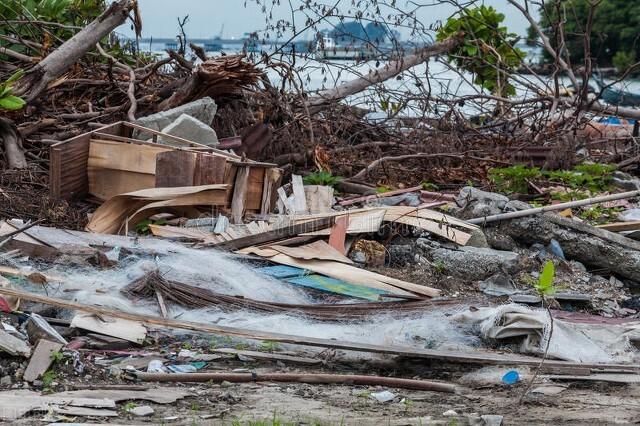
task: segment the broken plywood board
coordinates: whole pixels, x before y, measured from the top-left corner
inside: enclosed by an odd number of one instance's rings
[[[92,139],[90,143],[87,173],[90,194],[101,200],[106,200],[116,195],[155,186],[156,156],[161,153],[172,150],[169,148],[160,146],[132,144],[119,142]]]
[[[98,316],[91,314],[79,313],[74,316],[71,322],[70,326],[125,340],[139,344],[143,342],[146,336],[147,330],[141,323],[137,322],[103,316]]]
[[[5,352],[13,356],[20,356],[29,357],[31,353],[31,348],[27,343],[3,330],[0,330],[0,352]],[[2,407],[1,403],[0,407]]]
[[[120,231],[127,220],[133,221],[148,214],[150,215],[171,207],[180,206],[207,205],[224,205],[226,201],[227,185],[204,185],[200,186],[167,188],[151,188],[115,196],[100,206],[94,213],[86,228],[89,232],[104,233],[116,233]]]
[[[439,223],[443,223],[459,227],[471,231],[478,229],[480,228],[476,225],[472,224],[468,222],[450,215],[419,206],[415,207],[407,206],[387,206],[385,209],[387,213],[385,216],[385,221],[392,221],[397,216],[408,215],[425,219],[429,219]]]
[[[156,158],[155,187],[170,187],[193,186],[224,183],[224,175],[226,163],[226,158],[219,155],[186,151],[169,151],[158,154]]]
[[[164,387],[156,389],[130,390],[112,389],[93,389],[69,391],[52,394],[51,396],[66,398],[106,398],[118,402],[129,400],[142,400],[149,401],[160,404],[170,404],[191,394],[187,389],[172,387]]]
[[[32,411],[48,411],[51,406],[91,407],[94,408],[117,408],[114,400],[105,398],[96,393],[91,397],[62,396],[57,394],[41,395],[40,393],[27,390],[11,390],[13,391],[0,392],[0,419],[5,420],[15,420]]]
[[[292,186],[293,198],[292,205],[294,214],[307,214],[309,213],[307,205],[306,200],[303,181],[301,176],[293,174],[292,177]]]
[[[451,216],[426,209],[401,206],[391,206],[386,208],[384,219],[385,222],[401,223],[422,229],[437,235],[461,245],[465,245],[471,237],[470,231],[477,229],[477,226],[470,224]],[[454,228],[454,225],[466,229],[464,231]]]
[[[631,221],[629,222],[618,222],[600,225],[598,225],[595,227],[602,229],[612,232],[616,232],[631,231],[640,230],[640,221]]]
[[[237,171],[236,177],[234,183],[234,188],[233,197],[231,203],[231,223],[241,225],[245,210],[245,200],[248,195],[248,187],[250,168],[248,167],[240,167]]]
[[[334,188],[329,186],[317,185],[305,185],[304,190],[307,206],[310,214],[331,212],[334,201]]]
[[[355,213],[349,212],[342,212],[338,214],[329,213],[327,217],[343,217],[348,216],[349,222],[346,232],[346,234],[357,234],[377,232],[382,224],[385,214],[385,209],[370,209],[372,210],[356,211]],[[299,235],[331,235],[331,229],[329,228],[324,229],[312,232],[307,232]],[[296,223],[304,223],[310,220],[309,216],[301,218],[297,217],[295,219]],[[322,214],[320,215],[310,215],[316,217],[326,217]]]
[[[60,343],[51,341],[46,339],[40,339],[37,344],[35,349],[23,376],[23,381],[32,382],[37,379],[48,370],[53,361],[53,354],[58,351],[64,346]]]
[[[297,259],[308,260],[316,259],[334,261],[349,264],[353,264],[353,261],[339,252],[324,241],[322,239],[314,242],[300,246],[294,247],[275,245],[271,245],[264,248],[271,249],[275,251]]]

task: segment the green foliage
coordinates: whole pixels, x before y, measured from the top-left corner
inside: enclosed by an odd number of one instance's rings
[[[133,402],[129,401],[131,402],[127,402],[123,407],[123,410],[126,412],[130,411],[137,407],[137,404]]]
[[[636,63],[636,53],[632,51],[628,51],[618,50],[614,55],[612,59],[612,63],[618,72],[623,72],[629,68]]]
[[[21,98],[12,94],[13,90],[13,83],[20,79],[24,74],[24,70],[18,70],[10,77],[5,82],[0,84],[0,109],[10,110],[10,111],[22,109],[27,103]]]
[[[272,352],[277,351],[281,348],[277,342],[269,341],[262,341],[258,347],[257,350],[261,352]]]
[[[59,351],[55,351],[51,354],[51,358],[52,358],[54,364],[59,362],[63,360],[64,356],[63,352]]]
[[[555,281],[555,267],[552,261],[548,260],[545,264],[543,270],[540,274],[537,282],[534,283],[534,287],[538,292],[542,296],[552,296],[557,290],[557,289],[554,283]]]
[[[380,101],[380,107],[382,111],[386,112],[389,116],[393,116],[397,114],[401,107],[401,104],[396,102],[391,101],[390,98],[385,98]]]
[[[43,388],[48,390],[57,377],[57,374],[52,370],[48,370],[43,374],[41,379],[43,384]]]
[[[601,205],[594,205],[585,208],[580,212],[579,217],[584,220],[592,224],[599,224],[608,222],[617,218],[620,212],[624,210],[622,207],[604,207]]]
[[[567,187],[574,191],[552,193],[553,198],[565,201],[587,198],[590,192],[602,192],[610,189],[613,172],[616,166],[604,164],[582,164],[576,166],[571,170],[542,171],[537,167],[530,168],[522,165],[518,165],[505,168],[494,168],[489,171],[489,177],[499,191],[506,192],[529,193],[529,182],[538,179],[544,178],[555,184],[559,184]]]
[[[433,263],[433,266],[436,272],[441,275],[445,273],[446,269],[446,267],[443,261],[439,260]]]
[[[392,188],[390,187],[385,185],[381,185],[376,188],[376,193],[380,194],[388,192],[392,190]]]
[[[167,221],[164,219],[158,219],[160,220],[153,221],[149,219],[144,219],[136,224],[135,229],[138,234],[143,235],[148,235],[150,232],[150,226],[148,225],[166,225]]]
[[[493,94],[504,97],[515,95],[515,87],[508,81],[507,72],[514,71],[522,62],[525,56],[524,52],[514,47],[518,37],[514,34],[508,32],[507,28],[501,25],[505,18],[504,14],[498,13],[494,8],[483,6],[472,8],[465,8],[456,15],[448,19],[445,25],[438,30],[436,38],[440,41],[461,34],[465,37],[463,43],[448,54],[448,60],[460,68],[470,72],[474,75],[474,83],[479,85]]]
[[[420,184],[423,190],[428,191],[437,191],[439,190],[439,186],[436,184],[426,181],[422,181]]]
[[[303,183],[306,185],[319,185],[335,187],[343,178],[339,176],[335,176],[329,172],[323,171],[318,172],[314,172],[309,174],[303,178]]]
[[[517,165],[512,167],[502,168],[494,168],[489,171],[489,177],[496,186],[499,191],[510,193],[512,192],[521,193],[527,193],[529,189],[529,181],[540,178],[542,175],[541,169],[535,167],[531,168],[521,165]]]
[[[638,29],[640,25],[640,2],[625,0],[602,0],[596,7],[593,18],[592,31],[590,35],[591,53],[599,66],[607,66],[612,65],[614,56],[620,51],[628,53],[633,52],[635,57],[640,57],[640,43],[638,43]],[[540,26],[553,44],[558,40],[556,33],[559,28],[559,23],[562,23],[565,40],[564,51],[569,53],[571,61],[574,65],[584,61],[584,32],[590,11],[590,2],[585,0],[553,0],[544,2],[544,10],[540,14]],[[545,51],[545,59],[551,63],[551,58]]]

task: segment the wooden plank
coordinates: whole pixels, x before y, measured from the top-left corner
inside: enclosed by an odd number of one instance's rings
[[[189,153],[186,151],[174,151],[170,148],[160,145],[140,145],[95,139],[91,139],[88,163],[88,168],[121,170],[147,174],[155,174],[157,157],[161,153],[173,152],[182,153]]]
[[[196,168],[194,174],[193,185],[197,185],[220,184],[224,183],[225,171],[227,160],[225,157],[217,154],[211,154],[199,153],[196,164]]]
[[[368,210],[354,213],[348,212],[343,212],[337,217],[342,217],[349,216],[349,224],[346,233],[351,235],[358,234],[377,232],[382,224],[386,212],[382,209],[377,210]],[[330,235],[332,229],[325,229],[303,234],[304,235]],[[333,216],[333,212],[329,215]],[[309,219],[301,219],[305,221]]]
[[[250,167],[249,175],[247,181],[247,189],[245,195],[244,206],[245,210],[256,211],[260,211],[261,206],[266,168],[260,167]]]
[[[44,339],[40,339],[37,344],[35,349],[23,376],[23,381],[32,382],[37,379],[49,369],[53,361],[53,354],[58,351],[64,346],[60,343]]]
[[[231,223],[236,224],[242,223],[242,219],[245,211],[245,200],[247,192],[250,169],[249,167],[240,167],[237,172],[234,185],[233,197],[231,203]]]
[[[89,155],[89,149],[91,136],[93,132],[89,132],[55,144],[50,147],[50,166],[49,170],[50,186],[50,193],[53,199],[71,199],[84,197],[88,194],[89,188],[88,178],[86,173]],[[98,129],[101,133],[121,135],[123,131],[122,121]]]
[[[632,221],[628,222],[618,222],[600,225],[598,225],[595,227],[602,229],[612,232],[631,231],[640,230],[640,221]]]
[[[109,169],[92,169],[86,173],[91,183],[89,193],[96,198],[103,202],[117,195],[131,192],[143,189],[155,187],[156,175]]]
[[[292,177],[292,188],[294,197],[293,202],[293,209],[294,213],[299,214],[308,214],[309,212],[307,206],[305,194],[303,181],[301,176],[293,174]]]
[[[429,232],[454,242],[460,245],[466,245],[471,236],[471,235],[463,231],[454,228],[446,224],[438,223],[431,220],[418,217],[400,215],[402,216],[392,216],[393,220],[387,220],[390,216],[385,213],[385,221],[396,223],[399,223],[415,227]]]
[[[319,240],[305,245],[294,247],[272,245],[265,247],[294,258],[306,260],[318,259],[319,260],[329,260],[349,264],[353,264],[353,261],[329,245],[329,244],[322,240]]]
[[[306,185],[304,188],[306,203],[310,214],[332,212],[334,190],[331,186],[311,185]]]
[[[260,211],[261,214],[269,214],[274,209],[277,196],[277,189],[280,185],[282,177],[282,170],[275,168],[265,169],[262,195]]]
[[[292,335],[201,323],[174,319],[167,319],[84,304],[80,303],[9,288],[0,288],[0,294],[17,297],[26,300],[78,311],[91,313],[136,321],[161,327],[240,337],[244,338],[319,347],[375,353],[387,354],[468,364],[532,366],[538,366],[541,358],[510,354],[500,354],[478,351],[468,352],[452,350],[440,350],[393,345],[380,345]],[[544,366],[559,368],[565,367],[572,368],[587,368],[604,371],[616,370],[635,371],[640,371],[640,364],[598,364],[576,363],[565,361],[558,361],[547,359]]]
[[[141,344],[145,339],[147,332],[146,328],[139,322],[120,318],[110,318],[103,316],[99,316],[89,313],[77,313],[72,320],[70,326],[116,338],[126,340],[134,343]]]
[[[333,222],[333,218],[322,218],[314,221],[302,223],[275,229],[270,231],[236,239],[216,245],[216,247],[227,250],[236,250],[251,246],[274,242],[280,239],[284,239],[311,230],[322,229],[331,226]]]
[[[231,354],[243,356],[257,359],[279,361],[287,362],[306,365],[315,365],[320,364],[322,360],[313,358],[294,356],[272,352],[262,352],[245,350],[241,350],[230,348],[221,348],[217,349],[212,349],[211,352],[225,354]]]
[[[196,169],[197,157],[197,153],[185,151],[168,151],[157,154],[155,161],[155,187],[161,188],[164,187],[175,187],[192,186],[194,183],[194,178]]]

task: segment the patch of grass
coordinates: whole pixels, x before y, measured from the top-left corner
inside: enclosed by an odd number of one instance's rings
[[[277,342],[269,341],[262,341],[258,347],[257,350],[261,352],[272,352],[277,351],[281,348]]]
[[[624,210],[622,207],[604,207],[601,205],[595,205],[584,208],[579,214],[579,217],[584,220],[592,224],[597,224],[604,223],[608,222],[617,218],[619,213]]]
[[[489,171],[489,177],[499,191],[509,193],[520,193],[524,194],[529,192],[529,181],[541,178],[543,175],[541,170],[537,167],[531,168],[521,165],[517,165],[512,167],[502,168],[494,168]]]
[[[376,188],[376,193],[380,194],[388,192],[392,190],[392,188],[390,187],[385,185],[381,185]]]
[[[126,412],[128,412],[132,410],[137,407],[137,406],[138,405],[133,402],[129,401],[123,406],[123,410]]]
[[[189,350],[193,348],[193,347],[192,343],[188,342],[183,342],[181,346],[182,346],[183,349]]]
[[[52,370],[48,370],[43,374],[41,380],[42,378],[43,388],[48,390],[57,377],[57,374]]]
[[[443,261],[439,260],[432,263],[435,270],[438,274],[444,274],[446,269],[446,267]]]
[[[59,362],[63,360],[64,356],[64,355],[62,351],[54,351],[51,355],[51,357],[53,361],[54,364]]]
[[[335,187],[343,178],[339,176],[334,176],[331,172],[322,171],[320,172],[313,172],[302,178],[305,185],[319,185]]]
[[[430,182],[424,181],[423,180],[420,184],[423,190],[428,191],[437,191],[439,190],[439,186],[436,184]]]

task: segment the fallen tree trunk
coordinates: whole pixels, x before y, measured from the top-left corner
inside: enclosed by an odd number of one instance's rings
[[[61,75],[82,57],[102,39],[118,26],[124,23],[129,13],[134,7],[136,2],[132,0],[119,0],[111,4],[101,15],[55,50],[27,72],[25,76],[19,80],[14,88],[14,93],[29,102],[33,101],[46,88],[49,83]]]
[[[547,213],[537,216],[529,216],[500,223],[500,233],[505,233],[516,240],[529,244],[536,242],[547,244],[553,239],[559,242],[566,257],[594,267],[607,269],[618,276],[640,282],[640,243],[615,233],[591,226],[587,224],[571,220],[552,213]]]
[[[436,56],[449,51],[458,46],[462,41],[462,37],[452,37],[442,41],[425,47],[411,55],[405,56],[397,60],[390,62],[380,69],[372,70],[366,75],[344,83],[334,88],[324,90],[308,100],[308,106],[319,106],[335,102],[362,91],[371,85],[383,82],[427,60],[431,57]]]
[[[0,118],[0,139],[3,143],[5,156],[6,158],[8,167],[14,169],[22,169],[28,166],[25,156],[24,149],[22,145],[22,137],[16,126],[11,120],[1,117]]]

